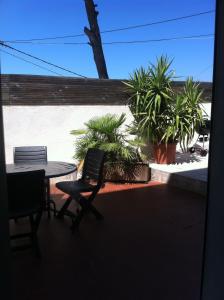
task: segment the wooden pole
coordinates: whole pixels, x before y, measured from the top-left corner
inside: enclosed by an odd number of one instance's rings
[[[104,56],[101,38],[100,32],[98,24],[97,17],[99,13],[96,9],[97,5],[95,4],[94,4],[93,0],[84,0],[85,2],[85,6],[89,23],[90,29],[86,27],[84,27],[84,31],[86,35],[87,35],[89,39],[89,43],[92,48],[93,51],[94,59],[97,69],[99,78],[102,79],[106,79],[110,78],[108,76],[106,64]]]

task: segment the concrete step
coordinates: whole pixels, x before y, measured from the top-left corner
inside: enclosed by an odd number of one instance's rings
[[[207,168],[195,169],[183,171],[184,170],[180,171],[180,170],[176,171],[162,170],[161,168],[157,168],[154,163],[153,166],[151,164],[151,170],[152,180],[158,181],[177,187],[195,192],[204,196],[206,196],[207,190]]]

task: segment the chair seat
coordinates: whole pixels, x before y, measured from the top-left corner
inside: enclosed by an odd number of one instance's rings
[[[89,192],[93,191],[96,187],[95,185],[92,185],[87,182],[85,182],[82,180],[79,180],[75,181],[65,181],[56,183],[56,187],[60,190],[67,194],[71,195],[76,192],[82,193],[83,192]]]

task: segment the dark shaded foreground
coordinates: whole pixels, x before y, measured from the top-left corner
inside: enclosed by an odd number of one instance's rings
[[[14,292],[16,300],[75,299],[80,300],[141,299],[164,300],[199,300],[199,295],[204,221],[205,199],[199,195],[179,189],[166,186],[155,182],[147,184],[137,185],[122,185],[108,184],[95,199],[95,206],[106,218],[102,221],[98,221],[88,214],[81,223],[79,232],[73,235],[69,229],[71,222],[68,218],[61,220],[54,219],[48,220],[46,215],[43,216],[39,232],[39,238],[42,255],[42,260],[35,258],[30,250],[14,254],[12,259]],[[59,208],[62,203],[62,195],[54,188],[54,195]],[[24,226],[25,221],[20,221],[15,225],[17,229]]]

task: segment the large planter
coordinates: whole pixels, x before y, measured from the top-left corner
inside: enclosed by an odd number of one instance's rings
[[[143,182],[144,183],[148,182],[151,178],[151,174],[150,169],[148,165],[148,163],[138,162],[126,164],[117,162],[113,162],[115,163],[109,163],[105,164],[104,171],[104,181],[114,182],[139,183]]]
[[[145,159],[149,161],[149,162],[153,162],[154,160],[154,156],[153,143],[147,140],[145,141],[144,142],[144,146],[141,146],[141,153],[144,155]]]
[[[176,143],[172,143],[168,144],[160,143],[162,144],[154,144],[154,158],[156,163],[161,164],[171,164],[176,162]]]

